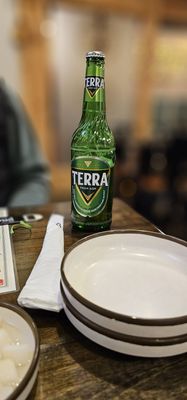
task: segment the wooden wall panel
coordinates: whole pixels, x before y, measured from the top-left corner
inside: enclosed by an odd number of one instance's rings
[[[47,104],[49,93],[49,87],[48,56],[49,58],[47,40],[40,34],[40,26],[45,17],[46,7],[46,2],[42,0],[18,0],[17,17],[17,22],[15,36],[20,56],[20,64],[22,84],[22,97],[27,110],[32,120],[41,144],[43,150],[50,162],[55,159],[53,137],[49,126],[50,122],[48,116],[48,104]]]

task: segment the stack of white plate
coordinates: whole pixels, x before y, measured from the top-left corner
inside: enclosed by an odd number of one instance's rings
[[[138,231],[117,230],[119,231],[109,231],[88,236],[78,242],[65,254],[61,268],[61,289],[65,307],[65,313],[73,325],[84,335],[93,341],[111,350],[131,355],[149,357],[165,357],[185,353],[187,349],[187,243],[179,239],[158,233]]]

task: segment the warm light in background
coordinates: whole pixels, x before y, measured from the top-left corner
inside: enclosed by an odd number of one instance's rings
[[[40,31],[43,36],[48,39],[53,37],[58,34],[57,33],[58,28],[56,23],[53,20],[49,19],[47,20],[46,18],[40,25]]]

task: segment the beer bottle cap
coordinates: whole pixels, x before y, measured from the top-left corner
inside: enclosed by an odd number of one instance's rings
[[[97,58],[105,58],[105,56],[103,52],[101,51],[90,51],[86,53],[86,58],[94,57]]]

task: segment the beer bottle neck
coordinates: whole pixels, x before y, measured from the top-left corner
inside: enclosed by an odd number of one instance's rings
[[[87,61],[85,79],[84,95],[83,102],[83,106],[82,119],[88,119],[92,118],[96,115],[101,114],[105,116],[106,109],[105,102],[105,94],[104,71],[104,59],[94,58],[88,58]]]

